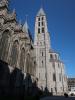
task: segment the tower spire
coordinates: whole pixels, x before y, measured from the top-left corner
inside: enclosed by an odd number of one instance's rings
[[[44,8],[40,8],[39,13],[38,11],[37,16],[45,16],[45,13],[43,9]]]
[[[28,20],[28,15],[26,15],[26,23]]]
[[[44,2],[45,1],[41,0],[41,5],[40,9],[37,14],[37,16],[45,16],[46,15],[43,8],[44,8]]]

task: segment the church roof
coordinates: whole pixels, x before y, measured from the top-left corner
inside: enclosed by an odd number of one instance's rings
[[[42,9],[44,8],[40,8],[40,9],[37,14],[37,16],[44,16],[45,14],[44,10]]]

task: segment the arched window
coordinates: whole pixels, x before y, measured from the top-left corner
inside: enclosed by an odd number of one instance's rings
[[[19,44],[17,40],[15,40],[12,47],[11,54],[11,58],[10,65],[14,67],[18,66],[17,65],[18,53],[18,48]]]
[[[21,49],[20,60],[20,66],[21,70],[24,70],[24,66],[25,58],[25,49],[23,48]]]
[[[31,55],[27,54],[26,65],[26,72],[29,73],[30,73],[30,56]]]
[[[8,53],[8,42],[9,34],[9,30],[7,30],[3,32],[2,37],[0,41],[0,59],[5,60],[6,60]]]

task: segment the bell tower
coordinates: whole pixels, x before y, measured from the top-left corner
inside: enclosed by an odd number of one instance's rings
[[[49,58],[48,55],[49,57],[50,43],[50,39],[48,31],[47,22],[46,15],[43,9],[44,8],[40,8],[40,9],[37,14],[36,16],[35,23],[35,31],[34,44],[36,56],[36,61],[37,65],[36,70],[36,77],[37,77],[39,81],[38,82],[39,87],[43,88],[47,87],[47,75],[48,77],[47,73],[47,69],[48,65],[46,64],[49,62]]]

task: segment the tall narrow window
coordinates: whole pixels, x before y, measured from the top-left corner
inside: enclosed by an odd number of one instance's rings
[[[40,21],[40,17],[39,16],[38,21]]]
[[[52,60],[53,59],[53,55],[51,53],[50,55],[50,59]]]
[[[14,41],[11,52],[11,56],[10,65],[14,67],[17,67],[17,63],[18,55],[18,48],[19,44],[17,40],[15,41]]]
[[[40,22],[38,22],[38,26],[40,27]]]
[[[43,65],[43,61],[42,59],[42,63]]]
[[[44,22],[42,22],[42,26],[44,26]]]
[[[44,17],[42,17],[42,20],[44,20]]]
[[[5,60],[6,60],[8,52],[8,42],[9,34],[9,30],[7,30],[3,32],[2,37],[0,41],[0,59]]]
[[[42,51],[42,55],[43,57],[43,53]]]
[[[20,66],[21,70],[24,70],[24,66],[25,58],[25,49],[23,48],[21,49],[20,60]]]
[[[56,76],[54,72],[53,75],[53,81],[56,81]]]
[[[40,28],[38,28],[38,33],[40,33]]]
[[[42,29],[42,33],[45,33],[45,31],[43,27]]]
[[[43,65],[43,60],[42,62],[42,67]]]

